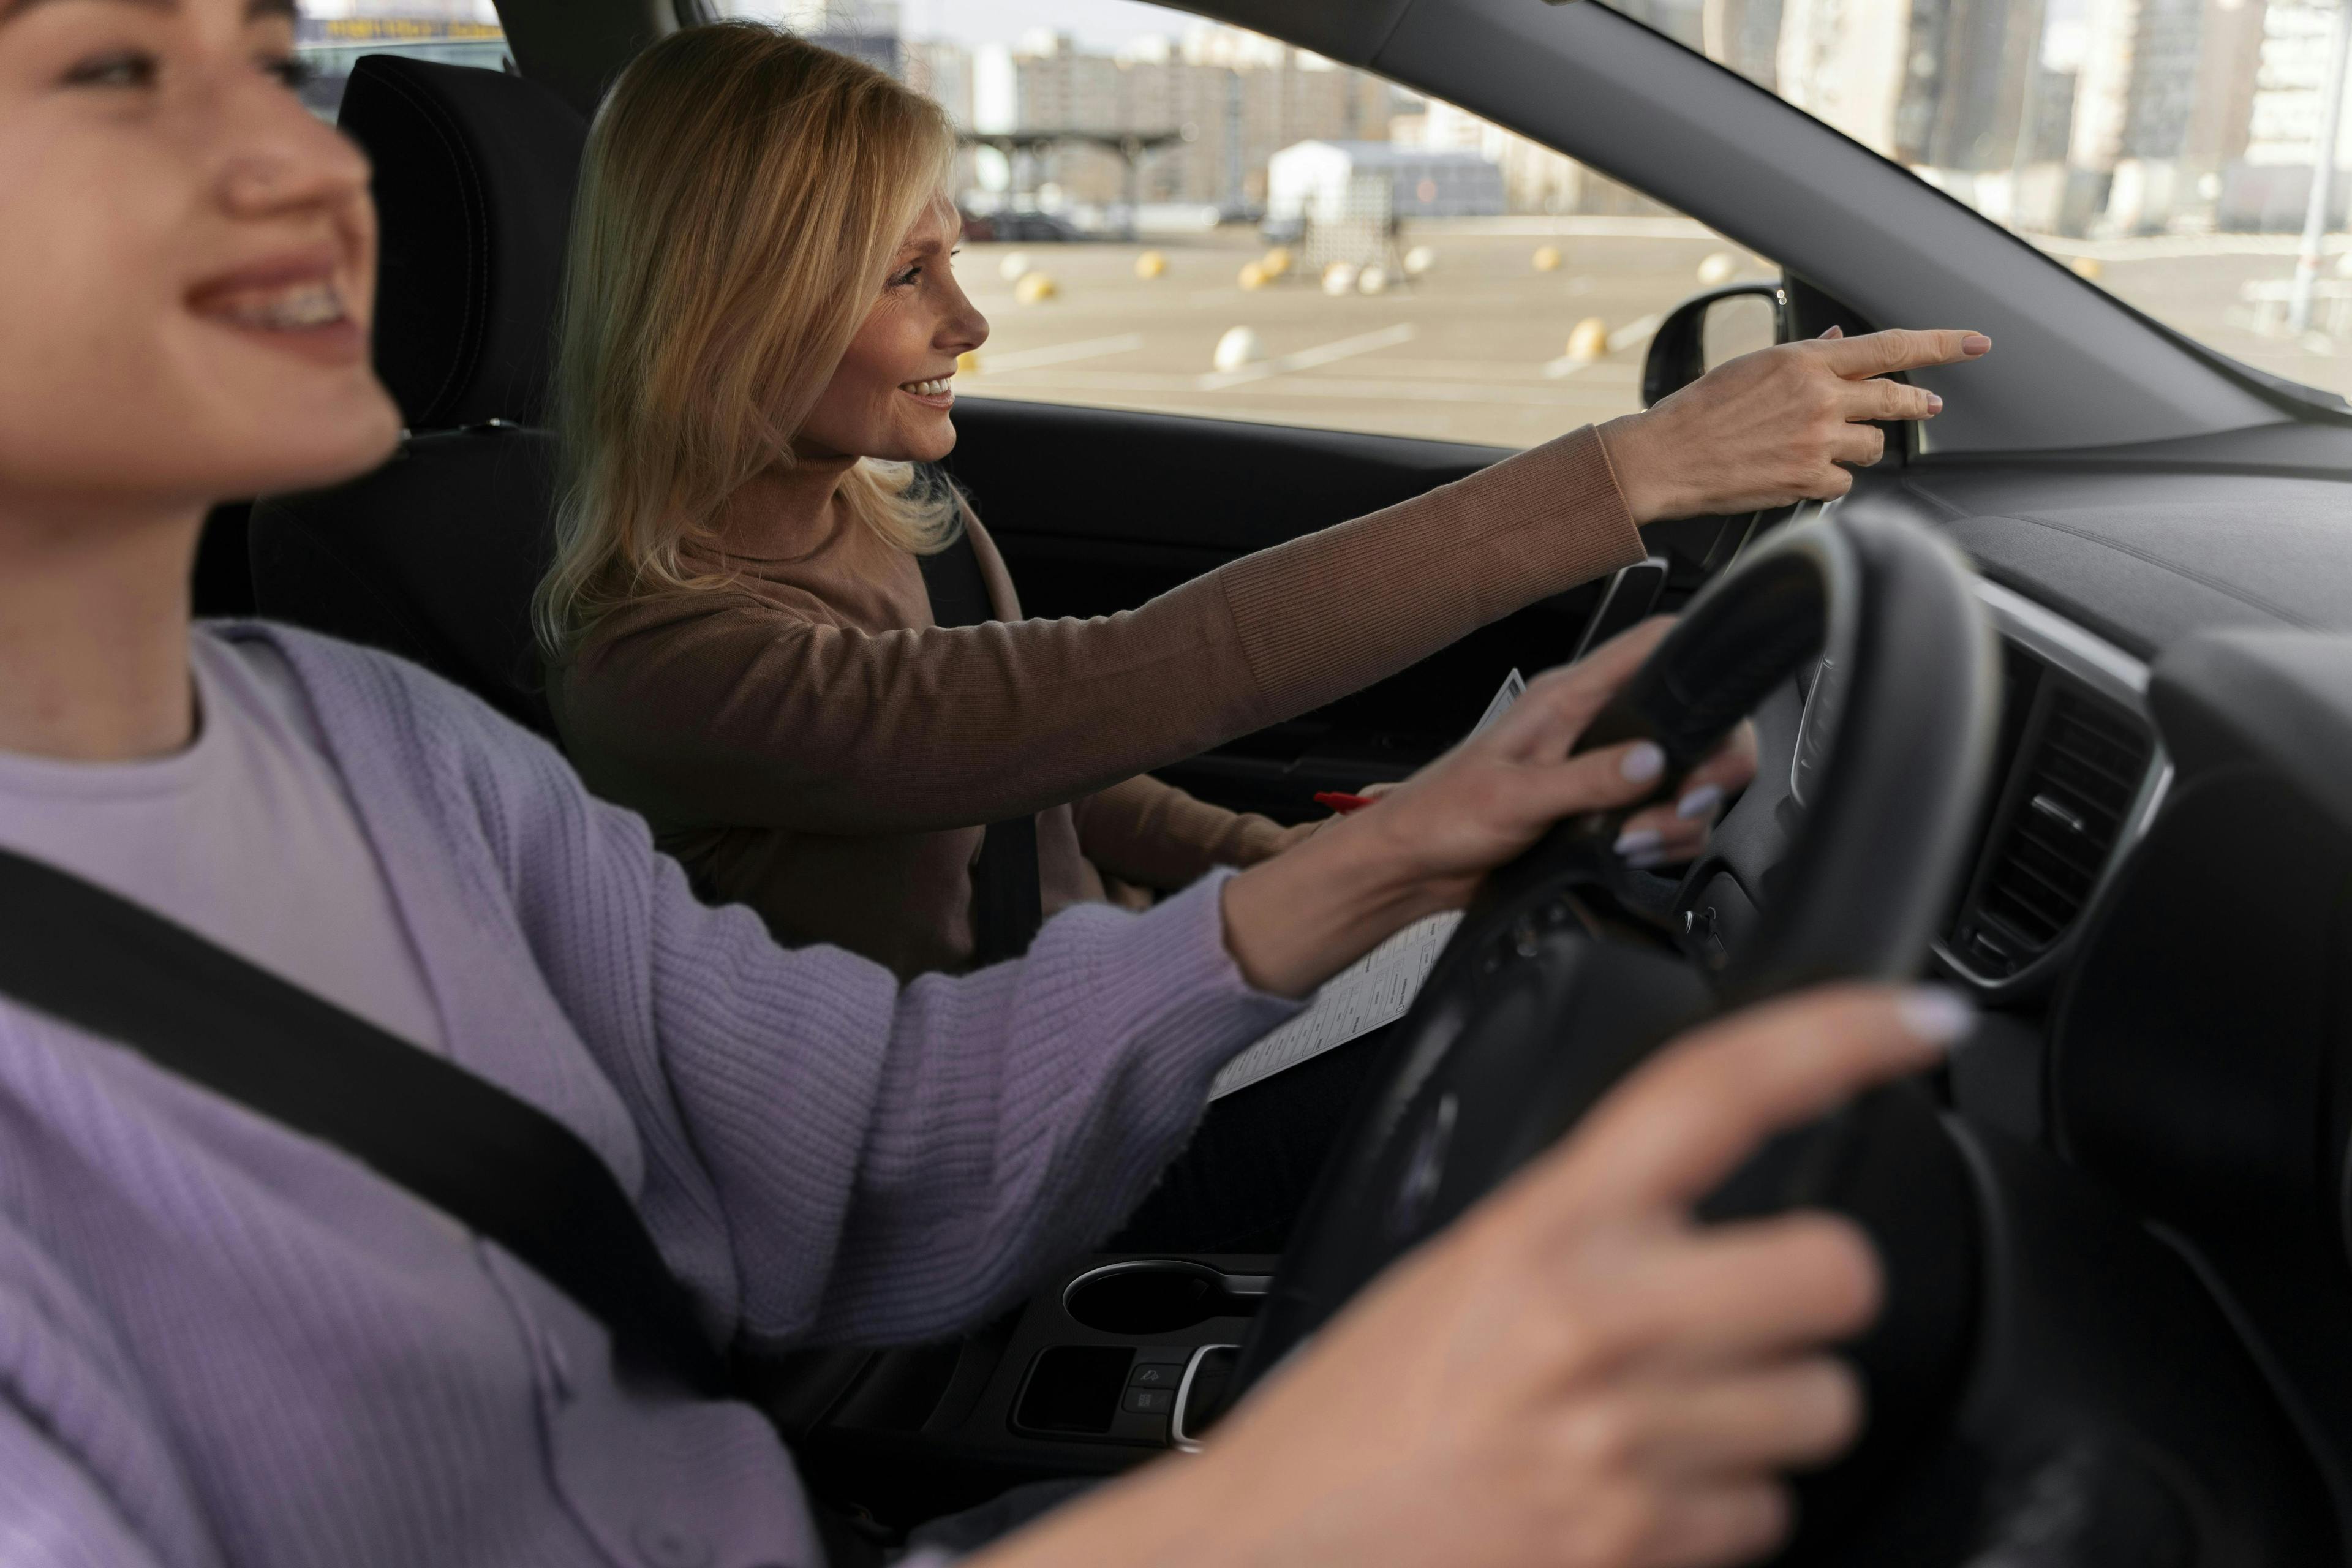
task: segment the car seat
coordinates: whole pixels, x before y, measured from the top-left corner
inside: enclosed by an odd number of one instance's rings
[[[349,79],[339,122],[370,157],[382,238],[373,360],[406,425],[398,452],[379,470],[332,489],[261,500],[251,514],[249,556],[258,614],[404,655],[478,694],[514,720],[552,736],[527,606],[550,557],[554,479],[552,438],[544,431],[557,294],[587,122],[548,88],[516,76],[378,55],[362,58]]]

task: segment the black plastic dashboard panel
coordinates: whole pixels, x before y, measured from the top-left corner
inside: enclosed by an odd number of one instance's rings
[[[2155,666],[2150,701],[2184,771],[2199,771],[2256,759],[2290,783],[2347,833],[2352,833],[2352,636],[2313,636],[2282,632],[2237,630],[2206,633],[2172,647]]]
[[[1925,458],[1895,474],[1864,475],[1848,507],[1893,510],[1940,528],[1992,579],[2021,592],[2143,658],[2193,633],[2222,626],[2352,631],[2352,481],[2304,475],[2114,469],[2070,470],[2053,464],[1941,463]],[[2314,432],[2333,447],[2335,432]]]
[[[2184,639],[2154,665],[2149,702],[2179,773],[2171,797],[2096,912],[2052,1021],[2047,1087],[2053,1143],[2177,1240],[2271,1366],[2275,1391],[2335,1461],[2330,1479],[2346,1517],[2352,1518],[2352,1486],[2342,1468],[2352,1449],[2352,1362],[2341,1350],[2352,1306],[2352,637],[2223,629]]]
[[[2180,785],[2097,916],[2053,1023],[2048,1079],[2053,1139],[2062,1152],[2176,1240],[2268,1366],[2274,1394],[2316,1440],[2341,1510],[2352,1520],[2352,1488],[2343,1470],[2352,1448],[2352,1360],[2342,1352],[2352,1301],[2343,1211],[2352,965],[2352,837],[2266,763],[2242,759],[2207,767]]]

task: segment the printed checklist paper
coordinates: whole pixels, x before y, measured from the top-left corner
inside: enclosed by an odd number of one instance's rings
[[[1304,1012],[1265,1036],[1227,1065],[1212,1085],[1211,1099],[1218,1098],[1288,1068],[1395,1021],[1406,1013],[1463,915],[1449,911],[1419,921],[1391,936],[1370,952],[1326,982]],[[1515,668],[1470,733],[1475,734],[1497,719],[1527,689],[1524,679]]]

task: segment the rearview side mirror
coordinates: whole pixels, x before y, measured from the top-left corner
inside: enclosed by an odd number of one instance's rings
[[[1713,366],[1743,353],[1791,340],[1790,313],[1787,290],[1777,281],[1752,281],[1727,285],[1695,295],[1672,310],[1650,339],[1642,378],[1642,403],[1648,407],[1704,375]]]

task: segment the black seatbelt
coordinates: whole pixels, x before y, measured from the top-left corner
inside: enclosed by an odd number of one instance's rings
[[[1044,922],[1035,817],[1024,816],[987,826],[971,879],[975,964],[985,965],[1023,955]],[[968,531],[940,552],[918,557],[935,623],[943,627],[975,626],[996,618],[977,554]]]
[[[691,1303],[610,1169],[573,1131],[536,1107],[115,894],[40,862],[0,849],[0,994],[132,1048],[158,1066],[338,1149],[511,1253],[605,1324],[625,1363],[667,1373],[706,1396],[727,1392],[725,1362],[697,1322]]]

